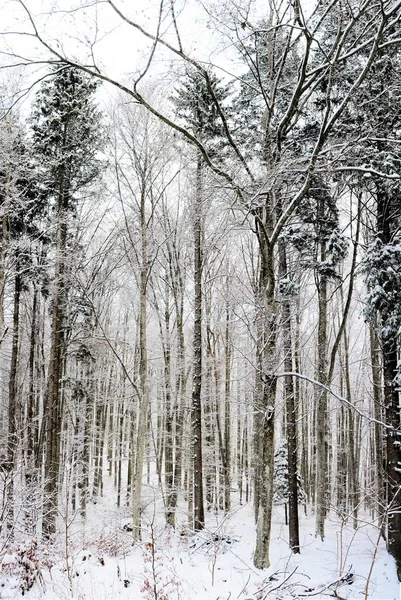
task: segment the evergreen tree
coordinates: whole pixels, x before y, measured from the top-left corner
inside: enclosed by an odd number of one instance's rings
[[[399,298],[401,291],[401,249],[399,235],[400,213],[398,188],[382,182],[376,182],[377,194],[377,237],[368,248],[363,263],[363,269],[366,273],[366,280],[369,290],[365,313],[372,326],[379,326],[378,336],[381,342],[384,387],[383,392],[383,400],[385,419],[388,428],[385,434],[386,451],[385,470],[385,495],[387,499],[387,541],[388,549],[396,561],[398,578],[401,582],[401,475],[400,471],[401,457],[400,439],[401,435],[401,418],[399,400],[400,369],[399,362],[401,315]]]
[[[358,185],[372,196],[376,203],[376,230],[366,250],[363,262],[368,292],[365,314],[372,327],[376,328],[381,347],[383,380],[382,405],[379,409],[390,429],[383,433],[385,444],[384,478],[388,515],[387,547],[396,560],[399,581],[401,581],[401,514],[400,507],[401,475],[399,471],[401,460],[400,440],[401,430],[401,417],[399,405],[399,387],[400,373],[399,362],[401,315],[399,296],[401,292],[401,270],[400,231],[401,217],[400,200],[401,187],[398,179],[401,174],[400,134],[401,130],[401,90],[400,86],[401,66],[399,51],[390,45],[381,50],[378,59],[372,67],[371,72],[352,104],[350,127],[357,129],[360,141],[352,158],[352,164],[363,171],[358,178]],[[393,28],[392,38],[399,32]],[[383,440],[377,439],[376,443],[381,444]]]
[[[51,317],[52,325],[50,355],[45,403],[44,418],[41,435],[45,482],[45,494],[43,514],[43,532],[47,537],[55,532],[57,511],[60,461],[60,440],[62,428],[62,379],[65,367],[69,280],[72,267],[72,257],[70,253],[70,232],[73,227],[73,219],[80,192],[98,176],[100,164],[97,155],[101,146],[102,138],[99,128],[100,115],[93,98],[97,85],[94,80],[77,70],[68,67],[56,70],[38,92],[34,105],[32,119],[33,145],[41,186],[53,216],[55,233],[53,239],[55,259],[53,281],[51,292]]]
[[[315,176],[307,195],[300,204],[294,216],[294,220],[283,233],[284,239],[292,242],[298,251],[301,264],[313,271],[318,299],[318,326],[317,339],[316,380],[324,386],[330,385],[328,358],[328,318],[329,286],[330,282],[339,278],[339,267],[347,254],[347,242],[339,227],[339,210],[326,182]],[[328,504],[329,482],[328,462],[329,446],[328,394],[326,388],[316,385],[315,389],[316,439],[316,534],[324,539],[324,523]]]
[[[202,420],[202,404],[201,400],[202,380],[202,355],[203,351],[202,336],[202,277],[204,261],[202,242],[203,235],[202,226],[204,218],[204,161],[202,155],[198,151],[196,161],[196,183],[193,213],[194,245],[194,322],[193,345],[193,376],[192,409],[193,467],[193,495],[194,529],[199,530],[204,528],[205,519],[204,514]],[[218,144],[223,128],[216,103],[223,102],[227,93],[213,74],[189,70],[182,86],[177,90],[178,96],[174,101],[177,108],[177,113],[185,123],[189,130],[201,140],[210,156],[222,151]]]

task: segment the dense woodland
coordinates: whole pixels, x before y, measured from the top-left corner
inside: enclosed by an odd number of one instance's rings
[[[361,516],[378,524],[401,575],[401,433],[399,391],[399,358],[401,315],[401,151],[401,3],[384,0],[317,1],[314,8],[297,0],[279,3],[208,6],[208,36],[223,43],[231,69],[220,69],[185,48],[180,11],[174,2],[163,4],[148,28],[135,14],[110,1],[90,3],[80,19],[88,18],[96,7],[142,36],[146,55],[135,73],[115,79],[92,54],[89,59],[52,42],[47,23],[26,4],[15,3],[23,24],[17,38],[33,37],[47,62],[21,111],[21,91],[6,68],[2,72],[0,139],[0,239],[1,549],[14,539],[38,535],[51,542],[69,515],[93,514],[110,480],[116,506],[130,506],[133,539],[141,540],[141,524],[155,497],[161,498],[167,527],[183,526],[202,531],[208,512],[230,512],[233,504],[253,502],[256,528],[255,568],[268,568],[272,504],[286,504],[290,548],[302,553],[297,516],[305,511],[315,514],[315,534],[324,540],[326,516],[332,512],[357,527]],[[38,56],[16,46],[2,54],[2,65],[20,70],[40,63]],[[104,90],[116,90],[104,103]]]

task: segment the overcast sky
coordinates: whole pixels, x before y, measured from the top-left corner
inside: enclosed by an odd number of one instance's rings
[[[128,74],[137,75],[146,64],[151,50],[151,42],[139,32],[124,22],[105,1],[81,0],[25,0],[24,4],[29,11],[41,36],[54,48],[62,54],[87,64],[96,63],[103,72],[117,80],[125,79]],[[19,0],[0,0],[0,63],[3,67],[26,59],[40,61],[50,55],[32,35],[33,28],[28,15]],[[219,62],[228,70],[232,67],[221,52],[225,45],[208,24],[209,18],[198,0],[177,0],[175,7],[181,39],[185,50],[191,55],[206,61]],[[129,17],[138,22],[149,32],[155,33],[158,21],[159,0],[116,0],[116,5]],[[153,58],[152,73],[176,81],[175,68],[178,62],[171,53],[159,49]],[[23,91],[40,77],[47,67],[36,65],[27,70],[18,69],[12,76],[13,87]],[[172,42],[177,43],[171,18],[167,15],[162,22],[161,32],[166,32]],[[3,69],[2,78],[10,88],[10,69]]]
[[[24,0],[24,4],[30,13],[41,36],[55,49],[63,55],[86,64],[95,64],[111,78],[121,81],[138,74],[147,62],[151,49],[151,42],[117,15],[105,0]],[[180,36],[184,49],[189,55],[222,68],[220,76],[227,72],[227,76],[239,74],[239,67],[230,40],[221,33],[228,24],[230,12],[234,12],[237,18],[246,18],[244,3],[230,0],[208,0],[175,0],[174,4]],[[4,66],[21,59],[38,60],[46,58],[50,55],[32,35],[33,28],[20,0],[0,0],[0,31],[5,35],[0,35],[0,64]],[[160,7],[159,0],[114,0],[117,7],[127,16],[152,33],[156,32]],[[153,58],[151,74],[165,78],[165,84],[175,85],[179,60],[172,54],[159,47]],[[171,0],[164,0],[165,7],[161,30],[165,37],[176,46],[177,40],[169,9]],[[33,66],[28,72],[19,70],[20,77],[14,85],[22,90],[33,83],[44,71],[44,67]],[[264,0],[250,0],[254,20],[261,17],[267,6]],[[314,0],[304,0],[303,5],[306,11]],[[3,79],[9,77],[9,68],[2,72]],[[212,12],[216,19],[209,18],[208,11]]]

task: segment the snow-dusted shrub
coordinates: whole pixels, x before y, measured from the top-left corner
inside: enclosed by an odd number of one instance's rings
[[[40,558],[38,550],[38,544],[36,538],[25,543],[20,544],[15,548],[8,548],[2,557],[1,562],[1,567],[0,584],[1,588],[20,589],[22,595],[32,588],[36,581],[43,583],[41,572],[41,568],[45,565],[45,560]]]
[[[180,582],[175,573],[173,564],[170,557],[165,552],[165,548],[168,547],[168,539],[164,538],[163,533],[155,529],[154,525],[151,521],[148,525],[149,535],[148,541],[142,545],[143,551],[144,573],[144,577],[141,589],[143,600],[175,600],[181,597],[180,592]]]
[[[97,551],[105,555],[112,557],[126,556],[132,549],[132,536],[118,529],[113,530],[105,530],[101,532],[100,536],[91,542],[91,546],[95,547]]]

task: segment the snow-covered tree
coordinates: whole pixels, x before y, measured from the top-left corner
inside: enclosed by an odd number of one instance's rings
[[[401,474],[400,470],[401,458],[400,440],[401,432],[401,417],[399,405],[400,374],[399,361],[401,314],[399,299],[401,291],[401,248],[399,234],[400,215],[399,210],[399,190],[393,186],[376,181],[377,191],[377,237],[367,249],[362,265],[369,290],[366,303],[365,314],[373,326],[378,327],[378,336],[380,341],[383,367],[383,398],[385,421],[388,428],[385,433],[386,455],[384,474],[387,493],[388,529],[387,542],[389,551],[396,560],[398,576],[401,581],[401,513],[400,506]]]
[[[55,258],[51,292],[52,301],[51,310],[52,332],[45,406],[42,439],[45,445],[40,449],[43,454],[45,483],[44,534],[49,535],[55,533],[60,462],[60,449],[62,425],[62,381],[66,351],[68,291],[71,283],[70,274],[73,268],[73,258],[70,233],[73,228],[73,221],[80,192],[99,174],[100,163],[98,153],[102,143],[102,136],[99,128],[100,114],[94,102],[94,94],[98,85],[94,79],[73,68],[62,67],[55,70],[43,84],[36,97],[31,120],[33,148],[42,192],[48,203],[54,230],[53,242]]]
[[[201,152],[197,152],[196,159],[196,180],[193,207],[194,255],[194,314],[193,355],[192,430],[194,454],[193,472],[194,476],[193,491],[194,529],[199,530],[203,529],[205,523],[204,510],[203,477],[202,406],[201,398],[202,382],[202,359],[203,349],[202,332],[203,318],[202,313],[203,293],[202,286],[204,259],[203,252],[203,227],[205,207],[204,194],[205,163]],[[179,117],[183,120],[187,128],[202,141],[209,155],[214,157],[219,161],[219,155],[223,126],[218,108],[224,100],[227,93],[213,74],[205,71],[204,73],[189,69],[186,78],[181,86],[177,91],[177,96],[174,100]]]
[[[285,439],[280,442],[280,443],[275,453],[274,460],[274,487],[273,498],[274,504],[280,505],[288,503],[290,491],[289,484],[288,457],[288,445]],[[306,496],[300,475],[297,473],[298,503],[301,504],[306,504]]]

